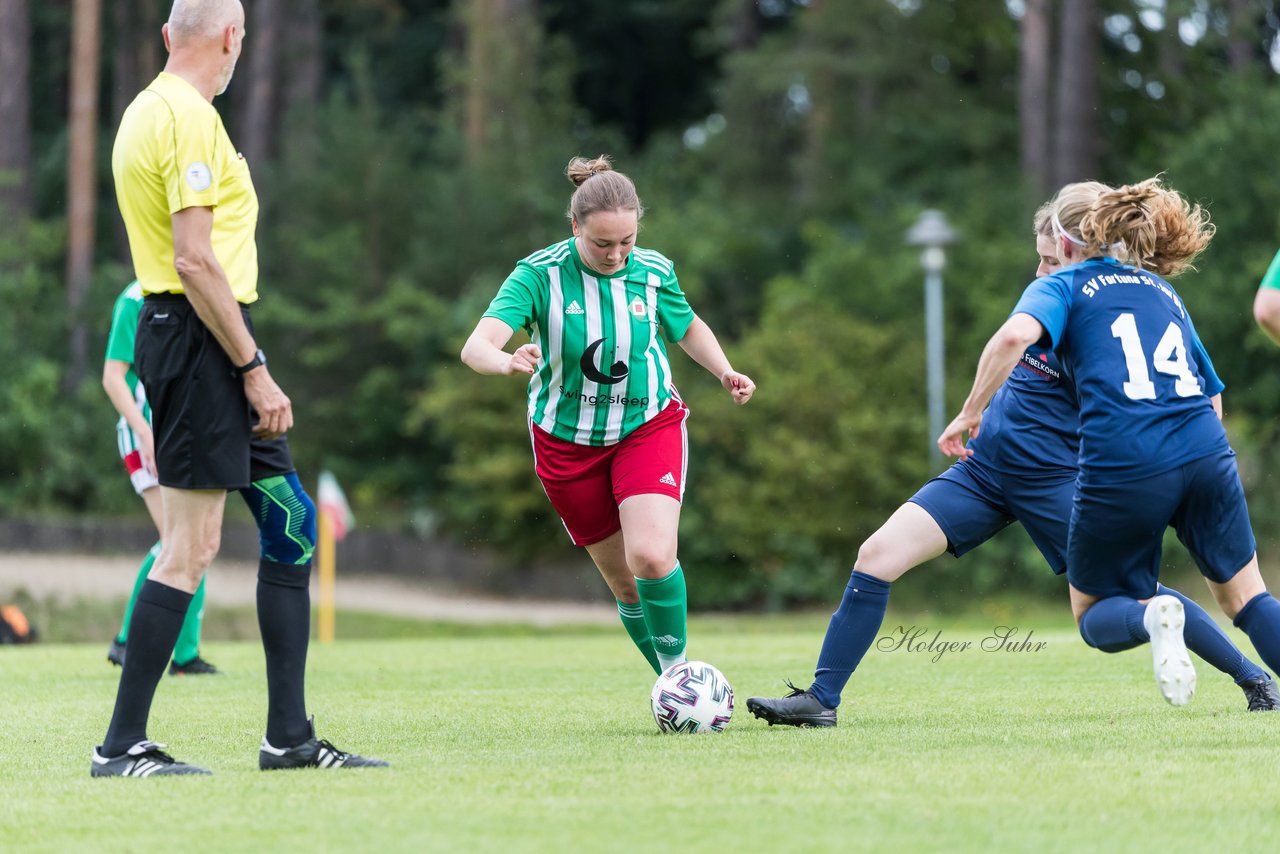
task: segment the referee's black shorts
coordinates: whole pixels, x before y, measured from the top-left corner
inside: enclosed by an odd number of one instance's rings
[[[251,427],[258,421],[244,394],[243,380],[211,331],[204,325],[185,296],[178,294],[147,295],[139,317],[135,346],[135,368],[151,406],[159,484],[180,489],[242,489],[263,478],[291,473],[295,471],[285,436],[269,441],[254,436]],[[248,306],[240,307],[249,332],[253,332]]]

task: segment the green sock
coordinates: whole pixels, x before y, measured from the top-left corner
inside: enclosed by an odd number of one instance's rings
[[[620,618],[629,636],[640,651],[653,668],[656,673],[661,673],[662,669],[659,662],[642,608],[639,604],[627,604],[619,600],[617,604]]]
[[[642,610],[651,635],[659,665],[663,671],[686,660],[685,651],[687,640],[687,604],[685,579],[678,561],[671,572],[665,577],[655,580],[637,578],[636,582]]]
[[[204,611],[206,574],[202,579],[190,603],[173,652],[173,661],[180,665],[188,664],[198,656]]]
[[[116,639],[118,643],[125,644],[127,640],[130,621],[135,604],[140,591],[161,549],[161,544],[159,540],[149,551],[141,565],[130,597],[126,606],[120,631]]]

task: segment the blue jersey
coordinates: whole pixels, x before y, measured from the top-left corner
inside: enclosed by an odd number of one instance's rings
[[[1079,448],[1079,422],[1078,405],[1070,377],[1056,354],[1047,347],[1032,347],[1025,352],[1009,378],[994,395],[983,417],[979,436],[968,444],[974,452],[973,460],[1001,472],[1035,477],[1052,476],[1056,471],[1077,469]]]
[[[1222,389],[1181,299],[1165,280],[1108,258],[1090,260],[1036,280],[1026,290],[1014,311],[1030,315],[1044,326],[1047,344],[1058,352],[1073,378],[1080,405],[1080,469],[1091,481],[1124,481],[1152,476],[1196,459],[1230,450],[1225,432],[1208,398]]]

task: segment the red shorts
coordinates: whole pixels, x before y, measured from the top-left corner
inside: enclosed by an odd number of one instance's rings
[[[685,427],[689,409],[677,398],[655,417],[617,443],[609,446],[586,446],[562,440],[530,423],[536,474],[575,545],[584,546],[602,541],[620,529],[618,506],[629,497],[642,494],[663,494],[680,501],[683,494],[687,464],[687,433]]]

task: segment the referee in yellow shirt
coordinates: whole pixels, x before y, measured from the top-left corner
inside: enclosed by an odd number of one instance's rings
[[[169,57],[164,70],[124,111],[111,159],[118,201],[145,301],[139,316],[134,363],[151,403],[157,468],[164,508],[163,548],[136,600],[112,719],[103,743],[92,752],[92,776],[141,776],[209,773],[206,769],[176,760],[146,736],[150,706],[196,587],[217,552],[227,490],[240,490],[260,527],[262,548],[256,598],[268,681],[268,719],[258,758],[261,769],[385,765],[382,761],[346,753],[317,738],[305,708],[304,675],[310,631],[309,575],[315,534],[314,505],[298,481],[284,434],[294,423],[289,399],[272,379],[254,336],[248,307],[257,300],[256,196],[246,161],[235,150],[211,101],[229,84],[244,39],[244,10],[239,0],[175,0],[163,34]]]

